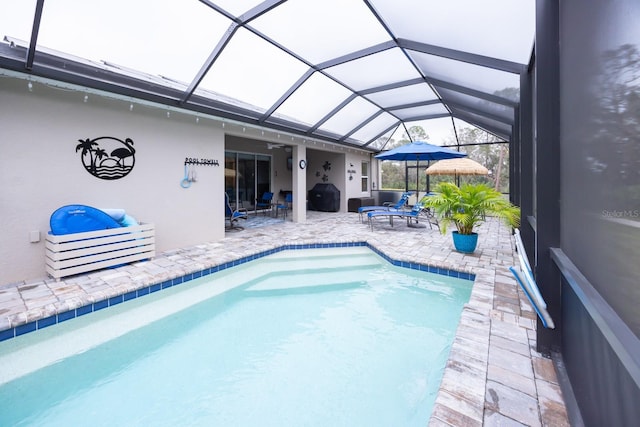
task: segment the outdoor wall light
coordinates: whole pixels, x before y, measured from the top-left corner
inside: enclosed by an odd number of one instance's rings
[[[30,92],[34,91],[33,90],[33,85],[31,81],[29,81],[27,85],[29,93]]]

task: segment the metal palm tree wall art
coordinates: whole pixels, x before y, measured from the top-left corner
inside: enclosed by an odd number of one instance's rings
[[[131,138],[126,138],[124,141],[114,137],[100,137],[93,139],[84,139],[77,140],[81,143],[76,146],[76,153],[80,151],[81,160],[84,167],[90,174],[98,178],[108,180],[113,180],[122,178],[129,174],[135,165],[135,152],[134,143]]]

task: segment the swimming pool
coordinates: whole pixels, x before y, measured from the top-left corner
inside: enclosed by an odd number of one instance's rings
[[[472,281],[393,267],[366,247],[283,251],[217,274],[0,343],[0,425],[77,425],[79,420],[94,425],[372,425],[424,425],[428,420],[463,304],[469,300]]]

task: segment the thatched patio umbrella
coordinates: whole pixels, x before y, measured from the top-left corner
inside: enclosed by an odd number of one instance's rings
[[[479,163],[469,158],[459,158],[453,159],[440,160],[426,169],[426,175],[454,175],[457,185],[459,185],[459,176],[464,175],[488,175],[489,172],[487,168],[483,166]]]
[[[435,163],[426,169],[426,174],[431,175],[453,175],[457,176],[462,175],[488,175],[489,172],[487,168],[483,166],[479,163],[469,158],[459,158],[455,159],[451,159],[441,160]]]

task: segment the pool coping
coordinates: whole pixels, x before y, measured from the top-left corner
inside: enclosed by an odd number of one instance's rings
[[[324,248],[357,247],[367,247],[394,266],[473,281],[475,280],[475,274],[468,272],[449,269],[434,265],[398,260],[389,256],[369,242],[363,241],[354,242],[317,243],[309,244],[284,244],[274,248],[246,256],[169,279],[147,285],[143,285],[139,288],[84,304],[76,307],[65,307],[63,303],[58,307],[60,311],[44,316],[40,309],[40,318],[37,311],[23,318],[17,316],[15,324],[3,325],[9,327],[0,330],[0,342],[14,338],[101,310],[166,289],[240,265],[277,253],[288,250],[300,250]]]

